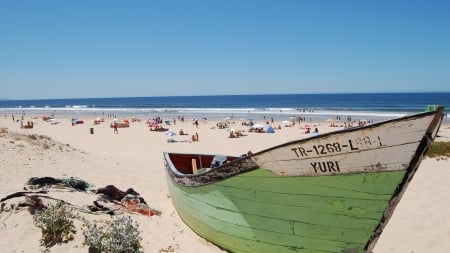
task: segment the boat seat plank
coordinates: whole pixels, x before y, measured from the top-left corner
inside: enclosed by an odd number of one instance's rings
[[[194,158],[193,157],[191,161],[192,165],[192,173],[195,174],[196,174],[198,170],[197,165],[197,160]]]

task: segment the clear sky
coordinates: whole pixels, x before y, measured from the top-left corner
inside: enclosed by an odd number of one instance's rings
[[[313,0],[309,1],[297,0],[164,0],[158,1],[70,0],[2,0],[0,4],[0,98],[21,99],[105,97],[237,94],[377,92],[403,92],[450,91],[450,1],[411,0],[395,1],[367,0]]]

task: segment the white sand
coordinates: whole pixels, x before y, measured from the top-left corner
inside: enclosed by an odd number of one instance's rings
[[[176,212],[171,202],[164,173],[162,155],[163,151],[241,155],[250,150],[254,152],[288,141],[308,136],[297,126],[285,127],[273,134],[246,133],[245,137],[230,139],[225,129],[213,128],[216,122],[200,122],[198,129],[189,121],[168,126],[171,131],[178,132],[181,127],[188,135],[172,137],[178,140],[189,140],[191,135],[198,131],[200,142],[185,142],[169,143],[165,141],[169,138],[162,132],[150,132],[144,121],[131,123],[130,128],[119,128],[119,134],[114,134],[108,122],[93,126],[91,119],[85,119],[85,124],[72,126],[70,119],[56,119],[61,123],[53,125],[36,118],[33,129],[20,129],[20,123],[14,122],[8,117],[1,117],[0,127],[7,127],[10,132],[45,135],[62,144],[45,148],[32,145],[25,141],[16,141],[9,135],[0,136],[0,167],[2,174],[0,181],[0,198],[21,190],[30,177],[78,177],[98,187],[102,187],[111,184],[123,190],[131,187],[141,194],[150,206],[161,211],[163,215],[148,217],[132,214],[132,219],[139,221],[144,252],[160,252],[171,247],[177,252],[223,252],[220,249],[198,236],[183,223]],[[448,160],[425,159],[373,251],[377,253],[392,252],[447,252],[450,247],[450,200],[449,194],[450,164]],[[32,218],[28,211],[22,210],[11,215],[4,213],[0,214],[0,252],[37,252],[43,248],[39,246],[40,232],[33,224]],[[82,245],[83,237],[80,229],[73,240],[66,244],[53,246],[50,252],[87,252],[87,247]],[[439,140],[449,141],[450,131],[449,126],[442,126]],[[333,130],[324,121],[318,128],[322,133]],[[240,123],[235,123],[231,128],[246,130]],[[77,195],[73,195],[73,201],[82,203]],[[94,134],[90,134],[90,128],[94,128]]]

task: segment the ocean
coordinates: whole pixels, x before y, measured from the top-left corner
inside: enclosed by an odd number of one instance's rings
[[[442,105],[446,107],[446,112],[450,106],[450,92],[441,93],[359,93],[337,94],[282,94],[260,95],[230,95],[196,96],[139,97],[95,98],[20,100],[0,100],[0,113],[5,115],[18,114],[48,115],[76,117],[80,118],[90,116],[100,116],[152,118],[157,116],[165,118],[175,118],[179,116],[183,116],[188,119],[203,119],[220,120],[225,118],[242,119],[250,118],[254,120],[272,118],[276,120],[287,120],[293,116],[301,116],[312,121],[319,121],[331,118],[342,118],[351,117],[355,120],[365,119],[366,120],[379,121],[402,116],[423,111],[427,105]],[[449,123],[446,117],[444,122]]]

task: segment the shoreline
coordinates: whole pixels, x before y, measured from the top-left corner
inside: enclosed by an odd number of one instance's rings
[[[14,115],[16,119],[24,115],[35,119],[39,119],[45,116],[59,118],[75,118],[92,120],[98,117],[102,117],[106,119],[111,119],[115,118],[120,119],[135,117],[144,120],[157,117],[173,120],[182,116],[187,120],[197,120],[220,121],[226,120],[241,121],[251,119],[259,122],[268,120],[281,121],[290,120],[300,117],[304,118],[306,122],[323,122],[327,120],[338,120],[343,123],[349,118],[353,121],[357,121],[361,120],[373,122],[379,122],[412,114],[417,112],[377,111],[361,111],[331,110],[320,110],[311,109],[297,110],[282,108],[258,109],[252,108],[161,108],[157,109],[153,108],[140,109],[132,108],[108,108],[104,109],[92,108],[10,108],[0,108],[0,118],[10,118]],[[443,123],[450,124],[450,119],[444,115]]]
[[[94,117],[86,117],[83,124],[71,126],[71,117],[55,117],[59,123],[53,124],[42,120],[40,116],[35,121],[32,129],[20,129],[20,122],[12,121],[11,115],[0,116],[0,127],[7,127],[11,133],[44,135],[63,145],[47,149],[38,148],[25,143],[1,137],[2,169],[3,175],[0,179],[0,193],[2,197],[22,188],[25,182],[32,176],[77,177],[100,187],[111,184],[121,189],[133,188],[142,195],[151,207],[161,210],[161,216],[143,217],[132,213],[131,218],[139,222],[144,252],[164,252],[160,250],[173,248],[175,252],[223,252],[222,250],[198,236],[183,223],[172,205],[164,174],[162,151],[241,155],[250,151],[255,152],[299,138],[305,138],[310,135],[304,133],[303,124],[286,127],[279,121],[275,121],[275,125],[281,124],[282,128],[273,134],[252,133],[238,120],[229,126],[237,131],[242,130],[246,136],[235,138],[228,138],[229,132],[216,126],[217,121],[213,120],[199,121],[198,127],[189,120],[163,126],[176,133],[181,129],[189,135],[176,135],[172,137],[179,142],[171,143],[167,142],[168,136],[163,132],[150,131],[144,120],[131,122],[129,128],[119,128],[119,134],[115,134],[109,125],[112,119],[107,119],[102,123],[93,125]],[[450,215],[442,210],[450,209],[450,201],[446,195],[450,190],[446,181],[450,176],[450,161],[426,158],[422,163],[375,247],[373,253],[396,252],[443,252],[450,247],[450,243],[445,240],[450,234]],[[8,252],[36,252],[40,250],[39,242],[40,232],[33,224],[30,214],[26,211],[20,211],[5,219],[2,214],[0,218],[4,223],[4,228],[0,229],[0,235],[5,239],[0,242],[0,247]],[[86,252],[87,248],[82,246],[82,235],[80,231],[76,234],[74,241],[52,247],[50,252]],[[450,141],[450,124],[443,124],[436,141]],[[342,128],[330,127],[324,120],[316,122],[321,133],[337,130]],[[190,141],[190,135],[199,133],[199,142]],[[26,114],[24,118],[25,123],[38,115]],[[23,244],[24,239],[29,243]]]

